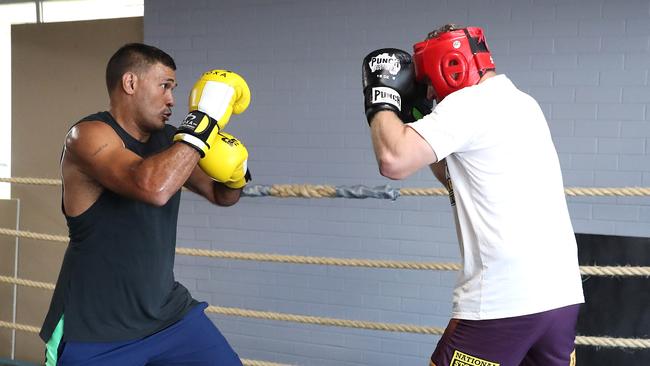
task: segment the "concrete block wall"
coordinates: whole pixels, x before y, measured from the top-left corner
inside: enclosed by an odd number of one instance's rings
[[[425,169],[404,181],[389,181],[378,174],[363,110],[360,82],[361,59],[372,49],[391,46],[408,50],[431,30],[447,22],[484,27],[498,69],[540,102],[549,122],[561,161],[566,186],[597,187],[650,186],[650,90],[647,83],[650,60],[650,1],[643,0],[461,0],[457,1],[429,0],[237,0],[145,1],[145,40],[166,50],[177,60],[179,85],[174,120],[179,121],[186,111],[185,102],[191,84],[205,70],[223,67],[244,75],[252,90],[252,103],[244,114],[233,117],[227,129],[250,148],[249,164],[256,184],[290,183],[408,187],[440,186]],[[454,262],[460,259],[448,198],[434,197],[387,200],[244,198],[235,207],[218,208],[189,193],[184,193],[178,231],[179,246],[225,250],[336,257]],[[216,305],[329,317],[445,327],[450,311],[454,273],[298,265],[213,259],[178,256],[175,275],[199,298]],[[424,365],[438,340],[436,336],[370,331],[228,317],[212,316],[241,357],[304,365]],[[650,236],[650,198],[581,197],[568,199],[575,231],[585,233]]]

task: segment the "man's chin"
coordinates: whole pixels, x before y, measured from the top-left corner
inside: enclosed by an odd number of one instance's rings
[[[151,132],[156,131],[158,131],[164,129],[166,122],[166,120],[164,119],[161,119],[149,124],[149,129]]]

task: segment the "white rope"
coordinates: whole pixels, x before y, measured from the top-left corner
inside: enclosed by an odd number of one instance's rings
[[[186,255],[228,259],[276,262],[299,264],[324,265],[358,267],[394,269],[427,270],[438,270],[455,271],[460,269],[460,263],[448,263],[426,262],[359,259],[354,259],[308,256],[282,255],[263,253],[226,251],[177,247],[175,252],[180,255]],[[581,266],[580,270],[583,275],[602,276],[646,277],[650,276],[650,267],[614,266]],[[54,235],[17,230],[6,228],[0,228],[0,235],[12,236],[64,243],[68,243],[68,237],[60,235]]]

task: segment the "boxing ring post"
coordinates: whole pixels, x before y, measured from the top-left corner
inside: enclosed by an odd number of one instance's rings
[[[19,249],[20,241],[19,243],[20,238],[16,236],[14,243],[14,278],[18,278]],[[17,318],[17,291],[18,285],[14,283],[13,287],[12,310],[12,322],[16,324]],[[15,226],[16,230],[20,230],[20,199],[16,199],[16,211]],[[12,329],[11,354],[11,359],[14,360],[15,358],[16,336],[16,329]]]
[[[20,199],[14,198],[12,199],[1,199],[0,204],[2,215],[0,215],[0,219],[9,226],[13,226],[16,230],[20,230]],[[2,262],[2,268],[0,270],[15,279],[19,278],[18,274],[20,237],[14,237],[13,242],[7,241],[7,250],[13,246],[14,254],[12,259],[8,258]],[[2,316],[10,316],[12,323],[16,323],[17,319],[18,284],[14,283],[11,287],[11,295],[6,297],[2,302],[0,306],[11,306],[11,313]],[[16,329],[11,329],[10,336],[10,359],[15,361],[16,353]],[[1,359],[0,361],[6,361]]]

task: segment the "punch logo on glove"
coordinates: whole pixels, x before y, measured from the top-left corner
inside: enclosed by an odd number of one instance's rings
[[[388,71],[392,75],[397,75],[401,68],[401,64],[399,59],[393,54],[383,53],[372,57],[371,56],[368,66],[371,72],[374,72],[384,70]]]
[[[401,111],[401,98],[400,94],[393,89],[386,87],[373,87],[372,90],[372,95],[371,102],[372,104],[383,103],[388,103],[396,107]]]
[[[375,114],[380,111],[394,111],[402,121],[406,123],[412,122],[431,112],[432,102],[426,99],[427,85],[417,83],[415,79],[415,71],[411,55],[407,51],[391,48],[374,50],[364,58],[362,66],[362,82],[365,111],[368,123],[370,124]]]
[[[403,105],[408,106],[415,87],[415,75],[411,56],[407,51],[391,48],[374,50],[364,58],[362,66],[362,81],[365,110],[369,125],[375,114],[380,111],[392,111],[402,118]]]

